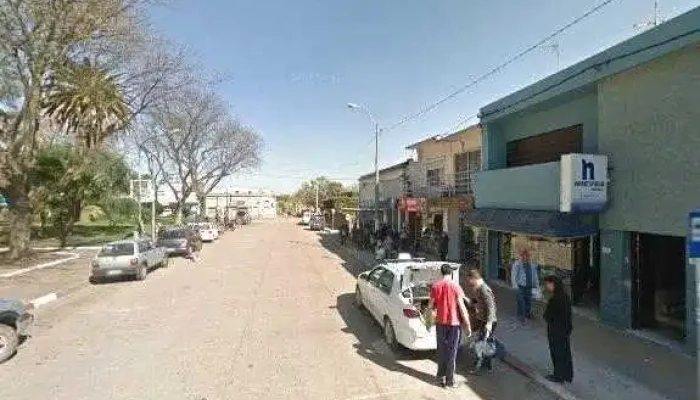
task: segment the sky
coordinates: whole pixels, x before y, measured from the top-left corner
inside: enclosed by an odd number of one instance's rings
[[[604,0],[175,0],[150,10],[155,29],[190,52],[193,61],[208,73],[227,77],[216,89],[239,120],[255,129],[264,139],[263,165],[258,171],[227,178],[220,189],[236,187],[292,192],[304,181],[323,175],[350,185],[374,168],[374,127],[369,117],[360,110],[347,109],[347,102],[361,104],[371,111],[380,127],[388,127],[431,104],[502,63],[588,11]],[[479,108],[557,71],[557,57],[551,47],[542,47],[421,117],[380,134],[379,167],[400,163],[409,156],[404,147],[421,139],[455,130],[462,121],[478,113]],[[561,34],[551,43],[560,46],[559,68],[564,68],[645,30],[637,25],[653,20],[655,0],[616,0]],[[700,0],[659,0],[659,16],[667,20],[700,5]],[[475,117],[461,126],[479,122]]]

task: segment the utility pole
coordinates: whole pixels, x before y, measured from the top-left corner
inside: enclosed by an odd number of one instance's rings
[[[375,121],[375,185],[375,197],[374,201],[375,211],[375,232],[379,231],[380,208],[379,205],[379,170],[378,165],[379,143],[379,126]]]
[[[553,43],[546,46],[545,47],[554,53],[556,58],[556,71],[560,71],[560,47],[559,43]]]
[[[315,213],[319,213],[319,186],[318,177],[315,181]]]

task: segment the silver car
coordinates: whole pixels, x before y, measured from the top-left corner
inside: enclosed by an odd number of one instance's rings
[[[154,246],[150,240],[146,239],[137,239],[112,242],[103,247],[92,262],[91,281],[95,282],[105,278],[126,276],[130,276],[137,280],[145,280],[149,270],[158,267],[168,267],[168,256],[165,248]]]
[[[34,318],[27,310],[27,307],[21,302],[16,300],[0,298],[0,364],[13,356],[22,338],[28,336],[28,332]]]

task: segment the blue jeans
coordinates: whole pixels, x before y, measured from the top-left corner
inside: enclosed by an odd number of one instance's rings
[[[532,294],[532,289],[524,286],[519,286],[517,296],[517,316],[520,318],[531,318]]]
[[[461,326],[452,326],[437,324],[436,330],[438,365],[437,377],[441,378],[444,377],[447,385],[454,384],[454,377],[457,354],[461,338]]]

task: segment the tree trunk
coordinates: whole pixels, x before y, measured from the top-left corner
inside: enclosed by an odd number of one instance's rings
[[[175,221],[176,225],[181,225],[183,220],[183,206],[180,202],[176,202],[178,203],[175,203],[175,208],[173,211],[175,217]]]
[[[30,251],[29,243],[30,245],[32,214],[31,205],[27,193],[15,184],[11,186],[8,195],[10,202],[9,215],[10,213],[10,233],[9,238],[10,258],[15,260],[25,256]]]
[[[199,203],[199,218],[203,220],[207,218],[206,196],[206,194],[201,192],[198,192],[196,196]]]

